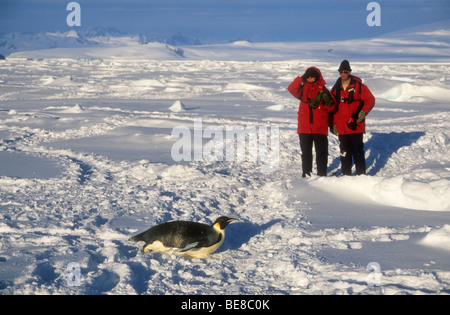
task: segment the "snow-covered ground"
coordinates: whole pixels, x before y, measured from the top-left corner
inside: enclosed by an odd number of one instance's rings
[[[412,61],[414,54],[398,52],[399,47],[384,40],[383,47],[393,47],[384,54],[352,52],[355,45],[311,44],[302,49],[320,51],[318,55],[294,54],[301,44],[254,44],[243,42],[233,44],[175,48],[161,44],[108,48],[81,48],[16,53],[0,63],[0,291],[4,294],[407,294],[450,294],[450,62],[447,43],[415,50],[420,62]],[[301,164],[296,127],[298,102],[285,90],[289,83],[309,66],[319,66],[330,88],[337,78],[337,69],[342,56],[349,56],[355,75],[361,76],[377,98],[376,107],[368,118],[368,131],[365,136],[368,176],[301,179]],[[175,127],[186,127],[194,133],[194,126],[201,119],[203,130],[211,126],[225,135],[227,128],[279,129],[279,158],[274,172],[266,172],[262,161],[244,160],[175,162],[170,151],[179,139],[171,135]],[[142,253],[138,245],[128,241],[129,236],[170,219],[212,223],[220,214],[240,219],[227,228],[227,236],[221,248],[207,259],[189,259],[167,255]],[[329,174],[339,173],[338,139],[330,134]],[[203,134],[203,150],[211,139]],[[381,44],[375,41],[369,48]]]

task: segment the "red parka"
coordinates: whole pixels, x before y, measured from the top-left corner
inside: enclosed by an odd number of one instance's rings
[[[309,105],[310,101],[312,100],[322,91],[330,95],[330,94],[325,86],[326,84],[319,69],[311,66],[302,77],[298,77],[289,85],[288,90],[294,97],[300,100],[300,104],[298,112],[298,123],[297,134],[313,134],[328,135],[328,120],[329,112],[333,111],[336,105],[329,106],[325,106],[322,102],[316,109],[312,109]],[[316,70],[320,77],[320,78],[313,83],[307,82],[306,73],[311,69]]]
[[[356,131],[349,128],[348,123],[352,122],[360,104],[363,102],[362,110],[367,114],[372,110],[375,105],[375,98],[366,85],[362,84],[362,80],[355,76],[351,76],[351,80],[349,86],[344,90],[342,86],[342,82],[340,78],[332,89],[331,93],[338,103],[334,117],[334,124],[336,127],[339,135],[365,133],[365,120],[356,124]]]

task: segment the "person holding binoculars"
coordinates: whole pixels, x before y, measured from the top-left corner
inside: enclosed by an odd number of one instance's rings
[[[310,67],[305,72],[303,76],[299,76],[291,83],[287,89],[292,95],[300,101],[298,113],[298,125],[297,132],[299,136],[301,152],[302,168],[302,178],[311,177],[313,169],[313,146],[316,153],[317,176],[327,176],[328,156],[328,124],[330,112],[334,111],[335,101],[326,87],[326,83],[320,70],[315,67]]]

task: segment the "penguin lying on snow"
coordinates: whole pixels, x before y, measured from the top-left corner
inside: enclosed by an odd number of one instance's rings
[[[218,249],[223,243],[225,235],[225,228],[228,224],[237,219],[221,216],[210,226],[205,224],[193,222],[181,221],[167,222],[153,227],[144,232],[130,238],[130,240],[136,242],[141,241],[146,242],[142,250],[146,253],[153,251],[158,252],[181,255],[193,258],[204,258]]]

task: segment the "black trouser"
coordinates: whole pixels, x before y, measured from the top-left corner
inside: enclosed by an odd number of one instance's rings
[[[318,174],[320,176],[327,176],[328,152],[328,138],[326,135],[312,134],[299,134],[300,143],[303,173],[303,177],[307,175],[310,176],[312,171],[313,164],[313,160],[312,149],[314,144],[316,155],[316,159]]]
[[[364,149],[363,137],[363,133],[357,133],[359,134],[339,135],[341,158],[342,175],[351,175],[351,171],[354,161],[356,168],[356,174],[361,175],[366,174],[366,165]]]

